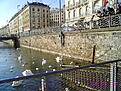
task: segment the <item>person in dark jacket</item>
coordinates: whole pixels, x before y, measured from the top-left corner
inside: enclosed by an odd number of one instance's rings
[[[109,15],[114,15],[115,13],[114,9],[109,7],[107,7],[108,16]]]
[[[119,4],[116,11],[116,14],[121,14],[121,5]]]

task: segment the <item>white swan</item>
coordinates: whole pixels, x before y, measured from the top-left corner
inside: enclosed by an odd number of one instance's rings
[[[18,80],[20,81],[14,81],[13,80],[12,87],[16,87],[21,85],[22,84],[22,80]],[[17,77],[18,77],[18,76],[17,75]]]
[[[18,58],[18,60],[22,60],[21,54]]]
[[[22,64],[23,68],[25,65],[26,64]]]
[[[57,57],[55,58],[57,63],[60,63],[58,62],[62,61],[62,57]]]
[[[13,72],[12,68],[10,71],[11,72]]]
[[[35,64],[35,62],[32,62],[32,64]]]
[[[70,65],[73,65],[74,63],[75,62],[70,62]]]
[[[15,67],[13,66],[9,67],[12,69]]]
[[[39,70],[39,68],[36,68],[36,70]]]
[[[53,71],[56,71],[54,68]]]
[[[42,65],[43,65],[47,63],[45,59],[43,57],[42,61]]]
[[[24,75],[22,76],[26,76],[33,75],[32,71],[31,70],[27,70],[27,69],[21,73]]]
[[[50,65],[47,67],[51,68],[53,66]]]

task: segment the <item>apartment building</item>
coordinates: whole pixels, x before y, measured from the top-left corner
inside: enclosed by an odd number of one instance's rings
[[[10,34],[9,25],[9,24],[5,25],[4,27],[0,28],[0,36],[4,35],[2,36],[6,35],[9,35]]]
[[[60,22],[60,10],[57,8],[53,8],[51,9],[50,10],[50,22],[52,23],[50,23],[52,27],[54,27],[59,26]],[[61,24],[63,25],[65,22],[65,12],[64,8],[62,9],[61,10]]]
[[[91,20],[96,13],[96,11],[101,9],[103,8],[105,4],[112,5],[114,5],[115,1],[113,0],[108,0],[108,2],[104,2],[107,0],[66,0],[65,3],[65,13],[66,17],[64,18],[66,18],[65,25],[68,26],[74,26],[76,22],[79,22],[77,21],[81,20],[85,22],[87,22],[91,21]]]
[[[12,32],[12,34],[18,33],[21,32],[28,31],[32,30],[39,29],[47,27],[51,26],[50,25],[50,8],[49,6],[42,3],[37,2],[33,2],[31,3],[27,2],[27,4],[18,12],[13,16],[9,22],[10,32]]]

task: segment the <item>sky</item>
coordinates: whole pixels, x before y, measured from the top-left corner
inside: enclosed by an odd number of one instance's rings
[[[18,10],[17,5],[20,5],[19,9],[20,9],[28,2],[26,1],[30,2],[35,1],[41,2],[48,5],[52,8],[58,8],[59,6],[58,2],[60,1],[58,0],[0,0],[0,28],[7,24],[8,22],[11,18]],[[64,4],[64,0],[61,0],[62,4],[63,7]]]

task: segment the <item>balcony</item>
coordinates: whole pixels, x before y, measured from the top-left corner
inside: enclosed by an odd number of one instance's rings
[[[86,5],[90,2],[86,0],[83,2],[77,2],[74,4],[72,4],[68,6],[66,6],[66,9],[69,10],[80,7],[81,6],[82,6]]]

